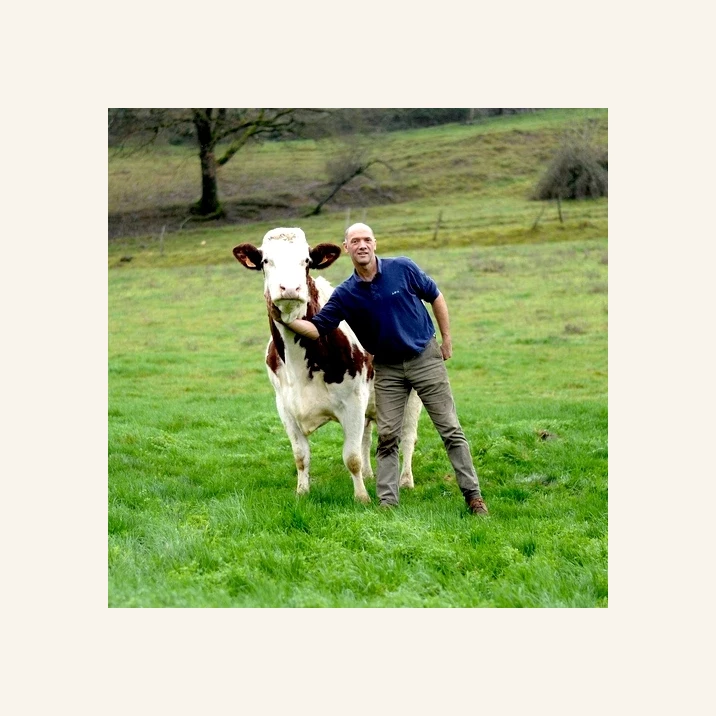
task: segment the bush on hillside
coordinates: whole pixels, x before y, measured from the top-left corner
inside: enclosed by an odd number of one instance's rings
[[[538,200],[561,199],[581,199],[608,196],[608,154],[606,149],[595,145],[586,132],[565,137],[556,152],[551,162],[535,188],[533,198]]]

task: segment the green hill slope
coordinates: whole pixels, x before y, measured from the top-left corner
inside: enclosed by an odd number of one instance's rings
[[[220,197],[227,209],[227,220],[203,225],[189,219],[188,206],[198,198],[200,180],[198,160],[189,147],[157,147],[150,152],[127,155],[110,153],[108,195],[109,202],[110,266],[206,264],[233,260],[226,247],[235,240],[259,242],[265,230],[280,225],[300,225],[313,241],[340,241],[347,221],[362,220],[372,224],[384,251],[423,246],[518,243],[607,237],[607,199],[562,204],[562,221],[556,208],[530,199],[531,191],[566,132],[588,129],[597,143],[607,146],[607,110],[561,109],[508,117],[492,118],[473,125],[453,125],[336,140],[271,142],[248,148],[219,170]],[[305,216],[328,192],[328,164],[351,152],[379,159],[391,167],[375,165],[369,178],[361,177],[342,189],[318,217]]]

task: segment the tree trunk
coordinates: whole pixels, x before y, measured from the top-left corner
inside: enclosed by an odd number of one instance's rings
[[[217,173],[216,159],[214,153],[213,148],[207,149],[200,147],[200,157],[202,177],[202,194],[198,206],[198,213],[202,215],[207,215],[219,212],[221,208],[218,198]]]
[[[217,170],[217,163],[215,155],[215,138],[212,131],[211,122],[211,109],[195,112],[193,119],[197,134],[201,167],[202,181],[202,196],[196,207],[197,213],[203,216],[214,215],[219,215],[223,213],[218,197]]]

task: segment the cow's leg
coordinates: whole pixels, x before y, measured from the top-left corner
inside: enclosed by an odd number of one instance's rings
[[[344,462],[352,477],[354,488],[354,496],[356,500],[366,504],[370,502],[370,498],[365,488],[363,477],[363,460],[362,456],[365,418],[365,406],[359,405],[343,415],[341,422],[344,434],[343,457]]]
[[[296,491],[298,495],[308,493],[309,489],[310,446],[307,438],[301,430],[293,417],[283,406],[283,402],[277,393],[276,400],[278,412],[290,440],[297,471],[297,486]]]
[[[374,477],[371,461],[371,449],[373,426],[373,421],[369,418],[365,418],[362,442],[362,474],[364,479],[370,479]]]
[[[400,446],[402,454],[402,470],[399,482],[399,487],[414,488],[414,482],[412,468],[412,461],[414,450],[417,440],[417,431],[419,418],[422,407],[422,403],[419,398],[415,390],[411,390],[405,407],[401,437]]]
[[[295,433],[289,431],[289,438],[291,441],[297,472],[297,486],[296,490],[297,494],[304,494],[309,492],[310,445],[307,438],[297,429]]]

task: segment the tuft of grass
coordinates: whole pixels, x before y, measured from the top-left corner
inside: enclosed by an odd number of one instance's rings
[[[588,121],[580,128],[571,127],[565,133],[549,165],[541,177],[534,191],[534,199],[579,199],[604,197],[608,195],[608,158],[606,143],[601,144],[594,140],[594,120]]]

